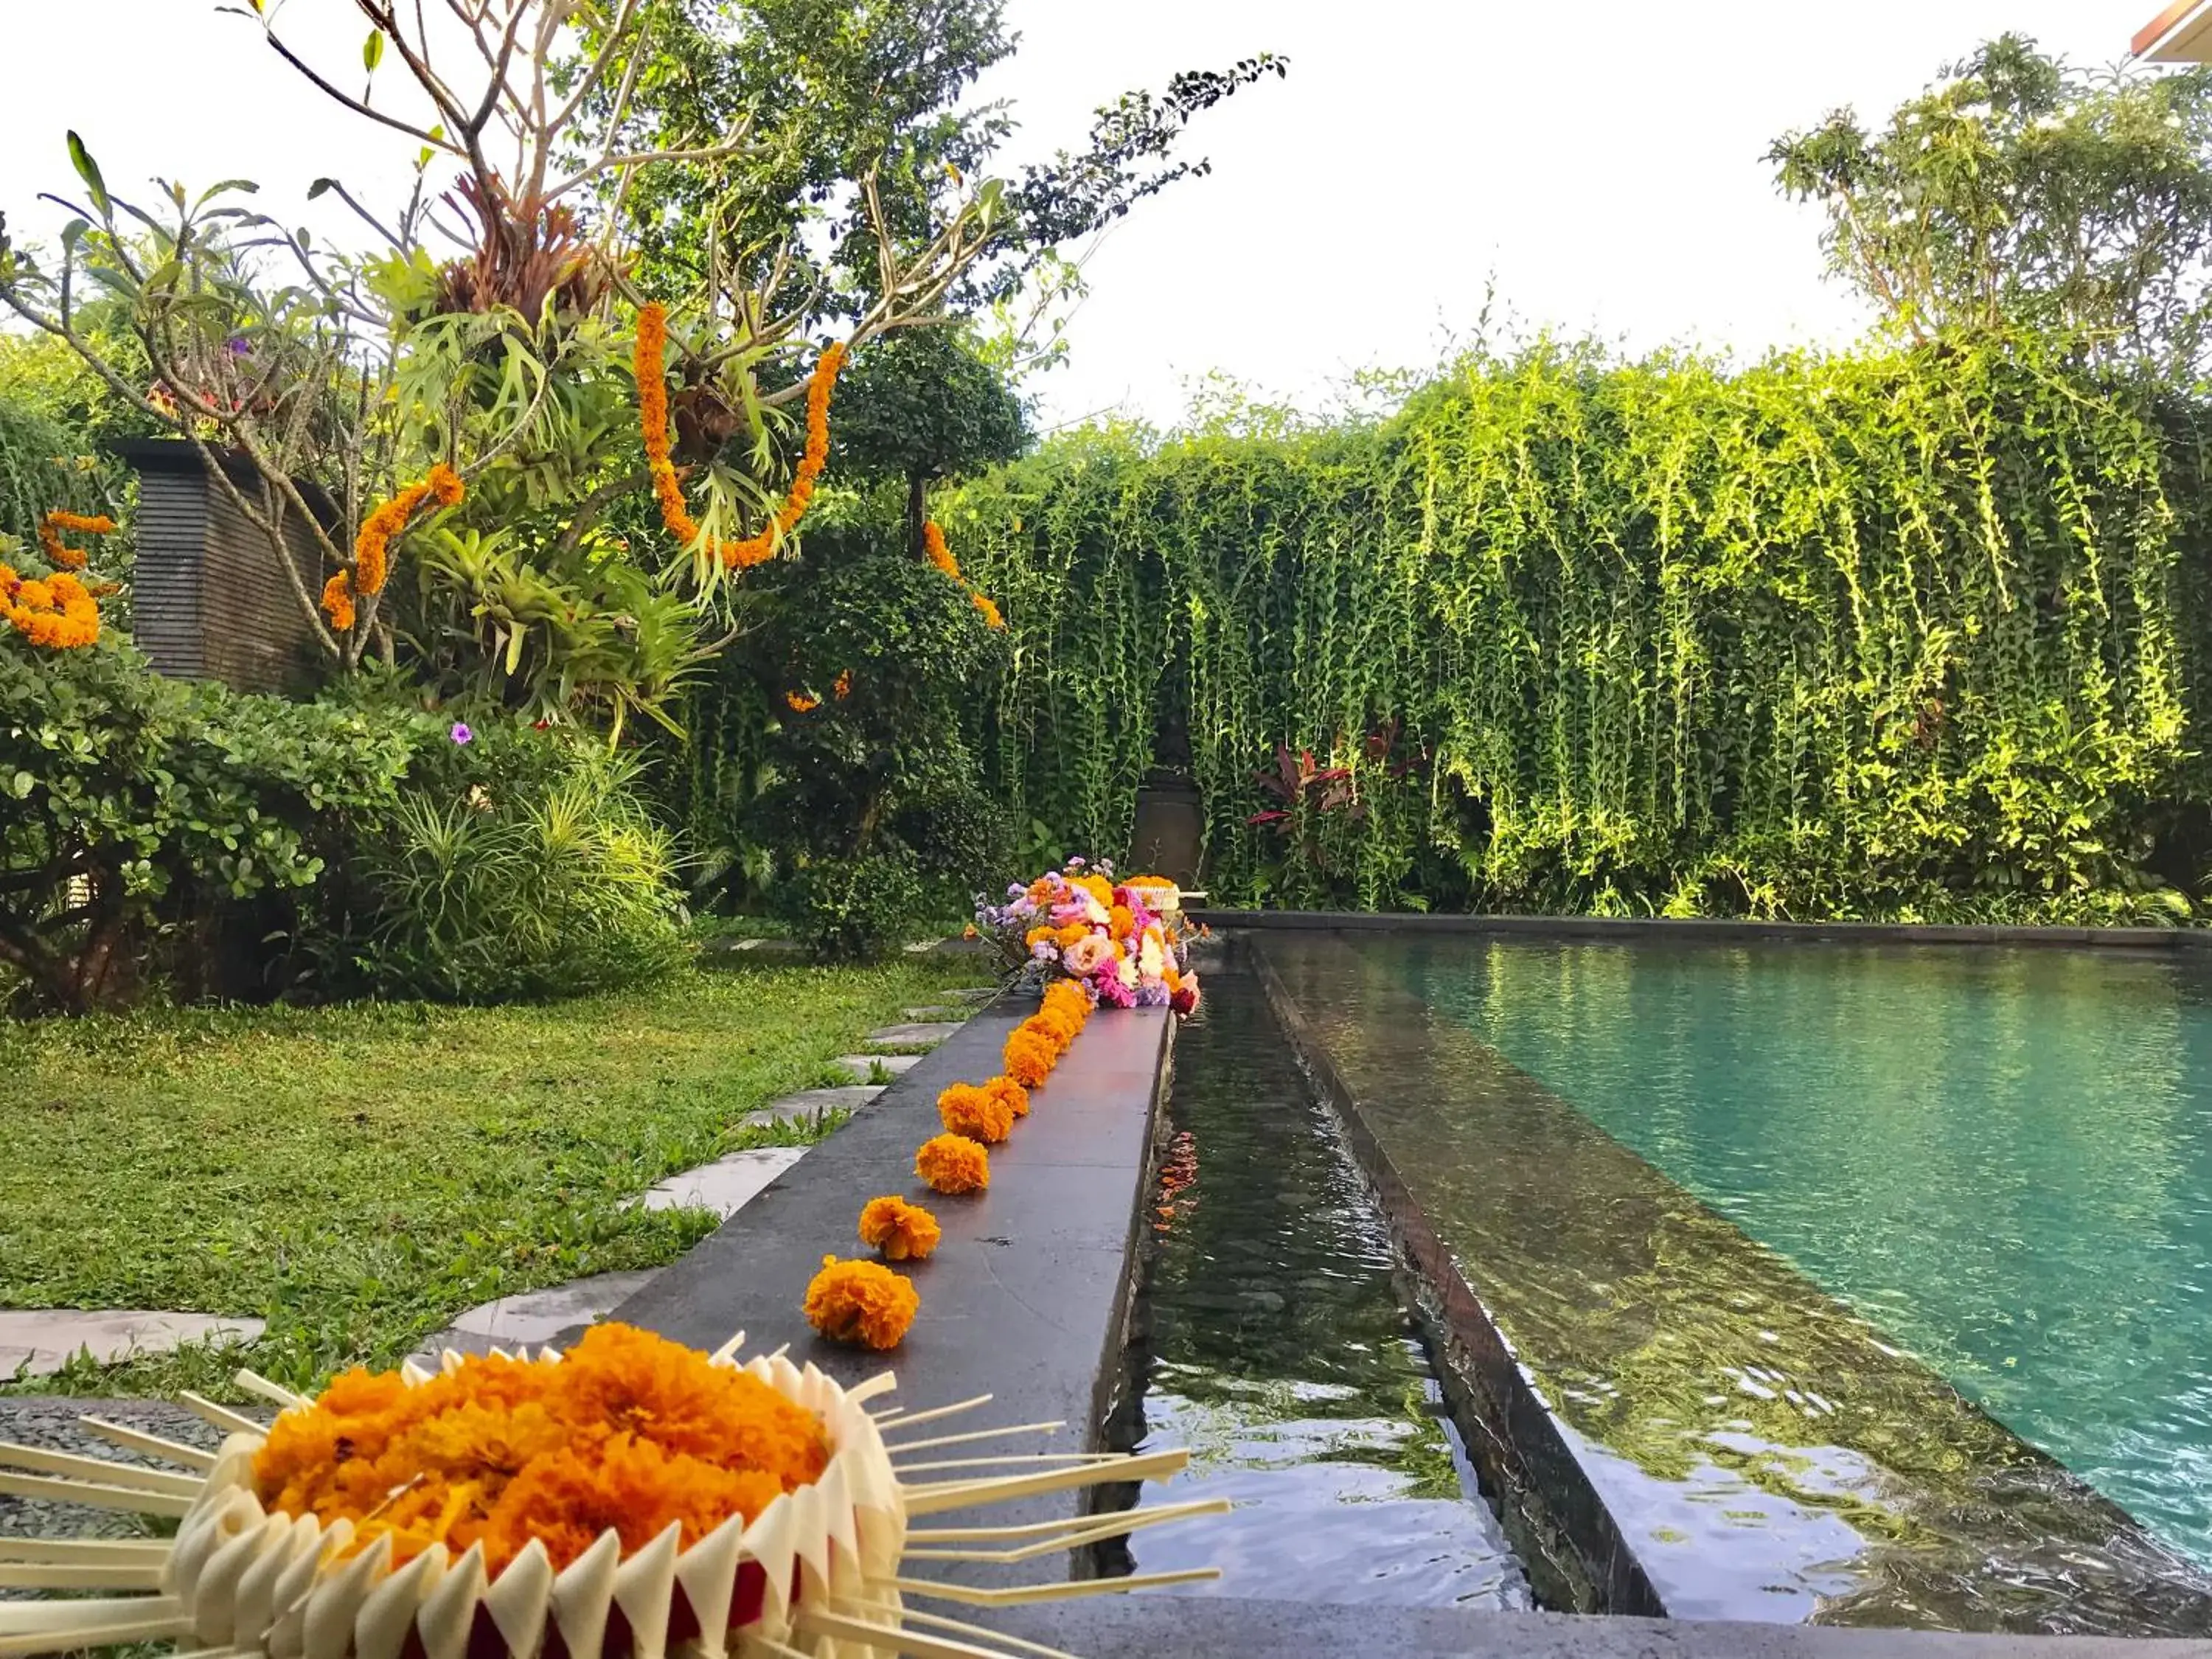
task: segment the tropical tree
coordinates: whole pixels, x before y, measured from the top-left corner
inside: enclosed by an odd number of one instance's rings
[[[368,251],[336,251],[250,207],[250,183],[142,204],[118,197],[75,134],[70,146],[82,190],[52,256],[0,241],[0,301],[86,361],[125,409],[201,449],[211,478],[276,551],[303,526],[324,569],[276,561],[329,660],[349,669],[370,654],[420,663],[434,683],[493,694],[544,718],[653,711],[682,675],[746,625],[727,577],[778,554],[796,531],[827,457],[828,404],[845,359],[875,339],[1014,291],[1060,241],[1087,233],[1202,163],[1173,155],[1190,118],[1283,64],[1269,57],[1174,78],[1163,98],[1134,93],[1101,111],[1088,149],[1003,178],[984,171],[1010,128],[1003,109],[957,107],[974,75],[1012,47],[991,0],[446,0],[442,9],[356,0],[368,27],[359,68],[313,63],[287,38],[280,7],[253,0],[252,23],[266,46],[343,106],[415,146],[417,184],[395,212],[377,214],[336,178],[310,191],[345,206],[374,239]],[[251,463],[246,483],[214,463],[222,451]]]
[[[2006,319],[2084,332],[2100,349],[2186,377],[2204,362],[2212,313],[2212,70],[2080,72],[2014,34],[1986,43],[1872,131],[1846,108],[1811,130],[1784,135],[1767,153],[1784,194],[1819,203],[1828,214],[1823,240],[1833,271],[1873,301],[1887,324],[1917,342],[1958,327],[1985,331]]]

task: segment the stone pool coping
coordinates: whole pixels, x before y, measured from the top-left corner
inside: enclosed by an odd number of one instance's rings
[[[1364,1659],[1386,1653],[1398,1659],[2212,1659],[2212,1643],[2185,1639],[1986,1635],[1900,1630],[1673,1620],[1542,1613],[1514,1613],[1157,1594],[989,1613],[982,1622],[1011,1636],[1066,1649],[1087,1659]]]
[[[849,1384],[891,1370],[900,1385],[884,1403],[918,1411],[992,1394],[992,1404],[915,1431],[916,1439],[1024,1423],[1063,1420],[1060,1432],[945,1449],[941,1458],[1099,1449],[1119,1382],[1155,1123],[1168,1077],[1173,1023],[1166,1010],[1101,1011],[1085,1026],[1006,1145],[992,1149],[990,1189],[970,1198],[933,1195],[912,1173],[915,1148],[941,1130],[935,1098],[950,1083],[984,1081],[1000,1072],[1004,1038],[1035,1006],[1008,995],[987,1006],[710,1236],[609,1316],[710,1351],[743,1330],[749,1354],[789,1344],[791,1356]],[[944,1239],[930,1260],[905,1267],[921,1297],[921,1310],[902,1345],[887,1355],[828,1343],[810,1329],[800,1312],[805,1287],[825,1255],[865,1255],[854,1227],[862,1204],[885,1193],[926,1203],[942,1224]],[[979,1583],[1066,1577],[1064,1553],[1015,1568],[946,1565],[940,1576]],[[1083,1495],[1066,1494],[991,1509],[994,1522],[1036,1522],[1078,1512]]]
[[[1546,1307],[1578,1291],[1610,1294],[1606,1281],[1643,1261],[1607,1249],[1586,1261],[1582,1234],[1553,1273],[1548,1255],[1531,1255],[1521,1231],[1507,1237],[1460,1225],[1448,1240],[1424,1207],[1428,1197],[1466,1195],[1433,1169],[1402,1164],[1404,1133],[1422,1125],[1423,1070],[1361,1069],[1364,1035],[1411,1022],[1407,1040],[1422,1044],[1423,1010],[1398,991],[1375,1003],[1360,987],[1354,943],[1334,930],[1312,929],[1297,942],[1243,939],[1278,1018],[1379,1195],[1418,1304],[1445,1361],[1442,1371],[1485,1474],[1503,1498],[1510,1534],[1548,1603],[1657,1617],[1671,1613],[1771,1622],[1781,1614],[1771,1592],[1784,1588],[1817,1607],[1860,1601],[1862,1594],[1817,1585],[1828,1574],[1834,1540],[1818,1535],[1826,1502],[1815,1496],[1800,1519],[1784,1518],[1769,1562],[1755,1553],[1718,1573],[1705,1570],[1718,1535],[1697,1542],[1677,1530],[1655,1558],[1629,1539],[1626,1527],[1650,1523],[1666,1508],[1678,1526],[1691,1526],[1676,1497],[1694,1498],[1620,1455],[1583,1419],[1606,1416],[1608,1349],[1561,1346]],[[1899,1395],[1869,1394],[1874,1411],[1929,1409],[1929,1434],[1963,1433],[1954,1449],[1968,1462],[1930,1464],[1876,1455],[1874,1465],[1898,1518],[1966,1549],[1971,1565],[1887,1547],[1872,1533],[1832,1562],[1851,1572],[1875,1609],[1899,1601],[1912,1606],[1929,1584],[1962,1592],[1970,1606],[2022,1568],[2021,1586],[2081,1581],[2083,1608],[2101,1596],[2107,1620],[2115,1594],[2141,1600],[2144,1624],[2197,1638],[2208,1628],[2205,1578],[2130,1522],[2124,1511],[1979,1412],[1932,1372],[1878,1343],[1866,1343],[1912,1386]],[[1523,1095],[1535,1144],[1592,1185],[1560,1193],[1552,1208],[1577,1212],[1581,1200],[1625,1207],[1678,1238],[1733,1249],[1737,1231],[1563,1103],[1557,1110],[1587,1133],[1545,1135],[1547,1091],[1478,1045],[1431,1062],[1474,1066],[1471,1102],[1492,1101],[1484,1146],[1518,1145],[1517,1133],[1502,1127],[1495,1108],[1502,1104],[1518,1125]],[[1768,1281],[1795,1274],[1746,1242],[1745,1295],[1769,1294],[1768,1303],[1714,1301],[1691,1282],[1679,1325],[1667,1316],[1664,1290],[1654,1291],[1661,1332],[1688,1333],[1700,1352],[1730,1353],[1757,1320],[1732,1308],[1798,1306],[1799,1291]],[[1540,1344],[1535,1363],[1567,1363],[1585,1408],[1583,1418],[1557,1411],[1479,1291],[1486,1264],[1504,1277],[1489,1289],[1533,1322],[1522,1335]],[[1891,1443],[1879,1414],[1846,1429],[1861,1407],[1851,1393],[1834,1391],[1835,1403],[1814,1396],[1842,1449]],[[1470,1168],[1499,1177],[1510,1227],[1544,1226],[1533,1238],[1551,1241],[1546,1193],[1480,1162]],[[1832,1337],[1823,1356],[1843,1367],[1833,1375],[1857,1379],[1854,1352]],[[1784,1434],[1772,1450],[1811,1457],[1825,1442]],[[1759,1574],[1781,1571],[1797,1554],[1813,1577],[1771,1583]],[[1676,1202],[1709,1224],[1687,1232],[1670,1206]],[[1787,1512],[1802,1495],[1792,1484],[1779,1500]],[[1338,1044],[1349,1042],[1351,1074],[1339,1064]],[[1802,1299],[1823,1304],[1828,1299],[1807,1281]],[[1957,1480],[1931,1480],[1936,1467],[1954,1470]],[[1648,1320],[1653,1310],[1631,1302],[1629,1313]],[[1318,955],[1274,957],[1283,947]],[[1851,1622],[1880,1627],[1863,1612]]]
[[[1192,922],[1221,929],[1514,934],[1547,938],[1587,938],[1623,941],[1784,941],[1811,944],[1909,944],[1926,945],[2021,945],[2142,950],[2212,950],[2212,928],[2101,927],[1762,921],[1698,918],[1603,918],[1571,915],[1251,910],[1194,908],[1186,913]]]

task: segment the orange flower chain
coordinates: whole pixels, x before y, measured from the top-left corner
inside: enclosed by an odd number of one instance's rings
[[[825,1255],[822,1270],[809,1285],[805,1304],[805,1317],[815,1328],[831,1340],[860,1344],[878,1351],[892,1348],[902,1340],[919,1308],[919,1297],[909,1280],[878,1264],[861,1260],[842,1261]]]
[[[678,543],[688,547],[700,541],[702,531],[690,512],[672,459],[665,362],[667,334],[665,307],[652,303],[639,309],[634,359],[643,444],[663,523]],[[829,409],[834,386],[846,358],[847,347],[834,342],[822,351],[811,374],[807,396],[806,443],[786,499],[761,532],[743,540],[718,542],[713,550],[725,568],[741,570],[768,560],[805,515],[829,456]]]
[[[33,646],[58,650],[87,647],[96,641],[101,630],[99,607],[92,593],[77,577],[65,569],[44,579],[25,579],[7,564],[0,562],[0,614]]]
[[[872,1200],[861,1211],[857,1232],[864,1243],[880,1251],[890,1261],[925,1260],[934,1249],[941,1238],[941,1229],[932,1212],[891,1194]]]
[[[56,570],[81,571],[88,562],[86,552],[69,546],[61,540],[64,534],[105,536],[113,533],[118,526],[106,515],[82,515],[58,508],[45,514],[38,528],[38,539],[47,561]]]
[[[950,550],[941,527],[933,520],[926,520],[923,527],[924,547],[931,563],[952,580],[968,588],[971,601],[993,629],[1002,629],[1006,625],[1002,616],[995,604],[966,580],[957,560]]]
[[[818,1480],[830,1455],[819,1419],[750,1375],[648,1333],[616,1323],[595,1326],[558,1361],[471,1356],[448,1372],[411,1388],[398,1374],[348,1370],[308,1409],[281,1415],[253,1462],[254,1484],[269,1510],[354,1523],[349,1554],[388,1534],[399,1565],[440,1543],[457,1556],[480,1544],[487,1571],[495,1576],[535,1539],[543,1540],[556,1571],[577,1559],[605,1529],[617,1531],[625,1555],[642,1547],[675,1522],[686,1548],[735,1516],[750,1523],[776,1498]]]
[[[407,487],[374,509],[364,521],[356,539],[354,568],[331,576],[323,591],[321,603],[337,632],[349,631],[356,625],[357,601],[380,593],[388,581],[391,543],[406,531],[422,505],[433,499],[443,508],[459,505],[465,497],[465,483],[450,466],[441,461],[434,465],[426,478]]]

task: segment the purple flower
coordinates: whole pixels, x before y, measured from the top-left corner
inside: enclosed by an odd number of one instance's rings
[[[472,730],[464,722],[456,721],[451,728],[449,736],[453,743],[459,745],[465,745],[472,742],[474,736]]]

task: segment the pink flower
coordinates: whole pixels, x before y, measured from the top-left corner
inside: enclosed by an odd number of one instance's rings
[[[1063,964],[1069,974],[1078,978],[1088,978],[1103,966],[1109,966],[1113,959],[1112,942],[1102,934],[1091,934],[1066,947],[1063,954]]]
[[[1188,1016],[1194,1012],[1200,1005],[1200,991],[1199,979],[1196,972],[1188,972],[1182,975],[1177,989],[1171,997],[1171,1006],[1178,1015]]]
[[[459,745],[466,745],[473,740],[474,734],[470,727],[464,722],[456,721],[452,726],[450,732],[451,741]]]
[[[1118,975],[1109,969],[1091,977],[1089,982],[1100,1005],[1127,1008],[1135,1006],[1134,991],[1123,982]]]

